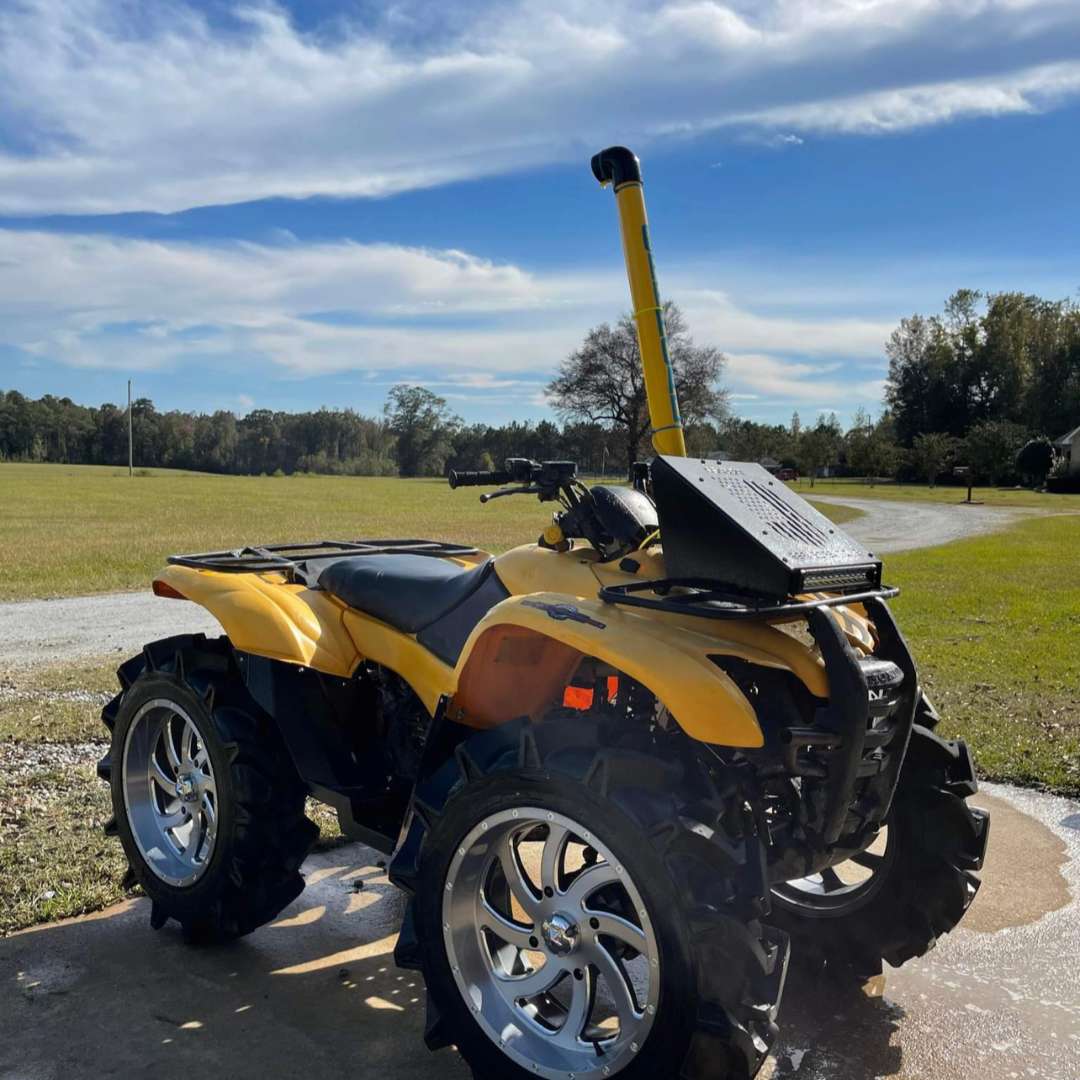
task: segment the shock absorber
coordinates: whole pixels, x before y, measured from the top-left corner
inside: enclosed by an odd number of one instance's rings
[[[619,217],[623,248],[643,369],[652,433],[652,443],[658,453],[675,456],[687,456],[662,307],[658,292],[643,193],[643,186],[639,160],[630,150],[617,145],[601,151],[592,158],[592,172],[602,186],[613,185]]]

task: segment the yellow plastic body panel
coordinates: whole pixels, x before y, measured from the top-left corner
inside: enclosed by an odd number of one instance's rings
[[[815,647],[765,620],[720,621],[606,604],[595,597],[600,586],[663,577],[663,556],[658,546],[635,554],[636,574],[604,562],[587,545],[562,553],[527,544],[498,557],[495,570],[512,596],[490,610],[471,633],[455,668],[445,664],[410,635],[346,606],[327,593],[291,584],[278,574],[231,574],[169,565],[157,578],[213,614],[237,649],[348,678],[363,659],[378,663],[403,677],[432,714],[443,696],[451,700],[459,720],[482,728],[526,713],[538,715],[561,700],[562,690],[583,658],[595,658],[647,686],[692,737],[714,744],[751,747],[761,745],[761,734],[752,706],[709,655],[729,655],[759,665],[793,672],[816,697],[828,698],[828,675]],[[829,608],[855,647],[871,653],[875,642],[871,624],[861,606]],[[552,618],[544,605],[573,606],[590,621]]]
[[[616,563],[600,563],[594,550],[584,546],[562,554],[531,545],[523,545],[497,557],[495,570],[511,594],[517,596],[533,592],[547,591],[563,593],[575,603],[582,598],[595,598],[600,585],[620,585],[664,576],[662,552],[657,547],[633,555],[640,568],[636,574],[622,571]],[[813,650],[803,642],[764,621],[721,621],[686,615],[637,610],[637,618],[650,625],[658,624],[685,628],[710,640],[712,653],[730,655],[765,666],[793,671],[815,696],[827,697],[828,682],[823,663]],[[601,604],[605,611],[629,611],[633,609]],[[855,611],[844,609],[848,621],[856,623]],[[864,619],[861,632],[869,635]]]
[[[287,583],[280,575],[217,572],[170,565],[155,578],[205,608],[219,621],[232,643],[237,649],[344,677],[350,676],[361,658],[344,624],[345,607],[326,593]]]
[[[350,609],[345,612],[344,623],[360,655],[397,673],[412,687],[429,712],[433,714],[441,696],[452,695],[456,686],[455,671],[419,643],[414,635],[404,633],[364,613]]]
[[[469,703],[478,702],[483,679],[489,675],[487,663],[477,675],[481,681],[474,692],[470,664],[474,652],[489,632],[519,628],[582,656],[593,657],[608,664],[646,686],[663,703],[689,736],[703,741],[737,747],[759,747],[764,741],[752,706],[731,679],[708,657],[718,651],[716,639],[681,626],[662,623],[628,609],[557,593],[546,592],[510,598],[495,606],[475,627],[457,664],[458,685],[466,700],[458,702],[465,723],[476,716]],[[553,618],[549,610],[557,612],[570,603],[576,608],[579,618]],[[528,677],[528,657],[520,658],[521,676]],[[488,723],[513,717],[485,717]],[[498,655],[486,658],[498,664]]]
[[[591,546],[580,544],[567,552],[559,552],[532,544],[526,544],[509,550],[496,558],[495,567],[497,575],[511,595],[523,595],[534,592],[547,591],[564,593],[573,596],[595,596],[598,589],[598,578],[593,569],[599,556]]]
[[[398,673],[412,686],[431,713],[442,695],[454,692],[455,671],[419,644],[413,637],[363,613],[348,608],[327,593],[289,584],[278,574],[223,573],[170,565],[155,578],[213,613],[236,649],[348,678],[362,660],[372,660]]]

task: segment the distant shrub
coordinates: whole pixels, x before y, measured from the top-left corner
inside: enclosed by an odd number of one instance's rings
[[[1049,477],[1046,483],[1046,490],[1051,493],[1062,494],[1080,494],[1080,475],[1074,474],[1057,477]]]
[[[1017,470],[1026,481],[1036,486],[1041,485],[1049,474],[1055,462],[1055,454],[1053,446],[1048,438],[1041,436],[1032,439],[1025,443],[1017,453],[1015,462]]]

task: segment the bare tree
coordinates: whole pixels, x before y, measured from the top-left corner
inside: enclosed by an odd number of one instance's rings
[[[650,428],[642,367],[635,326],[630,316],[625,315],[613,326],[605,323],[589,331],[581,347],[564,360],[556,377],[546,389],[560,418],[606,424],[616,431],[623,445],[628,475]],[[671,301],[664,304],[664,318],[682,419],[685,425],[724,417],[727,413],[727,394],[719,385],[726,361],[722,353],[713,347],[695,345],[681,310]]]

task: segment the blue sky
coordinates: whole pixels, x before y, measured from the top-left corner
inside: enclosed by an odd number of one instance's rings
[[[902,315],[936,309],[957,286],[1074,296],[1080,283],[1077,184],[1080,162],[1080,8],[1071,0],[657,0],[381,4],[324,0],[289,5],[78,0],[10,0],[0,8],[0,386],[94,403],[122,398],[127,377],[163,408],[310,408],[326,404],[376,412],[395,381],[429,384],[470,421],[545,417],[544,382],[592,324],[614,318],[628,306],[612,200],[589,176],[589,154],[618,141],[642,156],[661,292],[684,306],[696,337],[728,354],[727,384],[738,413],[767,421],[880,408],[885,339]]]

